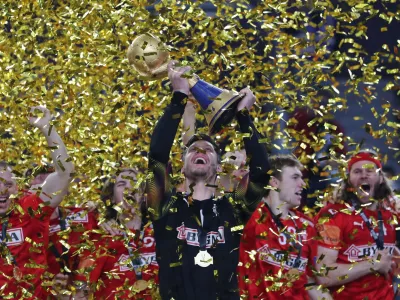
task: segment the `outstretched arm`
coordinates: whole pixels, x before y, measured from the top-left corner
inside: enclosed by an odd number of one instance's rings
[[[269,178],[268,172],[270,168],[268,160],[268,154],[265,145],[259,142],[260,138],[260,134],[255,127],[252,121],[248,111],[255,102],[255,97],[249,88],[241,90],[241,93],[245,93],[246,95],[237,106],[237,118],[241,132],[249,135],[243,138],[245,146],[246,153],[249,158],[249,183],[246,185],[241,182],[237,189],[237,199],[243,199],[245,205],[250,211],[254,210],[265,193],[264,185],[267,185]]]
[[[56,130],[50,123],[52,116],[49,110],[42,106],[31,107],[31,114],[34,115],[40,112],[44,115],[41,117],[30,116],[29,120],[32,125],[40,130],[45,137],[48,145],[51,150],[51,154],[55,171],[47,177],[45,181],[39,189],[40,191],[39,197],[45,202],[49,202],[51,207],[57,207],[67,193],[69,184],[71,180],[71,176],[74,171],[74,166],[68,155],[66,147]]]
[[[176,68],[172,68],[175,62],[173,61],[168,64],[168,73],[173,90],[172,100],[166,108],[163,115],[156,124],[151,138],[149,154],[149,163],[148,167],[149,173],[147,183],[147,202],[150,211],[154,219],[158,219],[163,215],[164,209],[159,209],[166,194],[170,189],[167,177],[167,166],[169,159],[170,153],[180,121],[184,112],[187,96],[189,93],[189,87],[187,79],[180,77],[186,72],[190,70],[190,67]]]

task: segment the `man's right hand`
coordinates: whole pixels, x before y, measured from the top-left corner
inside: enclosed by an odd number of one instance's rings
[[[181,92],[187,95],[189,95],[190,91],[189,84],[187,78],[181,76],[185,73],[186,73],[191,70],[191,67],[187,66],[183,67],[175,67],[176,64],[177,66],[177,61],[170,61],[168,65],[168,76],[171,82],[172,88],[174,92],[177,91]]]
[[[374,270],[378,272],[386,277],[388,277],[388,275],[391,271],[392,263],[392,256],[389,252],[389,249],[386,249],[382,250],[378,250],[373,259],[374,263]]]
[[[97,225],[107,233],[112,236],[121,235],[122,233],[122,232],[119,227],[118,223],[114,220],[109,220]]]

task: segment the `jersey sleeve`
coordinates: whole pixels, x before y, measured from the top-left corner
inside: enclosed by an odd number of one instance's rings
[[[312,277],[314,277],[314,272],[316,269],[317,252],[318,244],[318,234],[316,230],[315,225],[311,221],[308,225],[306,230],[307,234],[308,259],[308,263],[306,272],[307,276]]]
[[[150,144],[148,159],[148,174],[146,183],[147,195],[147,202],[150,214],[153,220],[157,220],[165,216],[171,207],[170,201],[172,193],[172,185],[168,175],[168,164],[170,154],[179,124],[184,112],[187,95],[180,92],[174,92],[171,101],[165,109],[164,113],[157,123],[152,134]]]
[[[328,206],[320,211],[315,220],[316,228],[318,235],[318,245],[328,248],[338,250],[342,248],[343,234],[343,222],[342,213],[341,213],[333,207]]]
[[[258,256],[256,253],[256,228],[257,223],[252,218],[247,224],[243,232],[242,238],[240,243],[239,252],[239,263],[237,268],[239,289],[241,299],[252,299],[253,296],[261,294],[262,285],[258,281],[263,278],[262,274],[258,274]]]
[[[93,269],[90,273],[89,277],[89,281],[91,285],[96,283],[100,278],[103,272],[104,267],[107,261],[108,257],[105,253],[104,253],[100,255],[93,260]]]
[[[248,111],[241,111],[237,113],[237,118],[241,133],[244,134],[243,139],[247,156],[249,157],[249,169],[248,178],[244,177],[237,187],[234,196],[235,201],[239,201],[241,205],[247,213],[251,214],[256,208],[267,191],[263,188],[268,184],[269,176],[268,172],[270,168],[268,157],[268,153],[265,144],[261,143],[262,136],[257,130],[252,121]]]

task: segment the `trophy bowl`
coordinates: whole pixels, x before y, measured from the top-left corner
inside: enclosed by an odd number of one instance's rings
[[[245,95],[237,92],[219,88],[211,84],[200,79],[196,75],[188,79],[191,93],[202,109],[205,113],[205,117],[209,127],[209,133],[214,134],[218,132],[235,117],[237,104]],[[169,53],[166,45],[162,43],[159,38],[149,33],[145,33],[135,38],[129,47],[127,53],[128,61],[141,76],[150,79],[161,79],[167,76],[168,72],[167,68],[169,60]]]
[[[141,35],[134,39],[132,43],[129,47],[127,53],[128,61],[136,70],[141,76],[151,79],[161,79],[167,75],[167,67],[169,59],[169,53],[167,47],[163,44],[159,38],[149,33]]]

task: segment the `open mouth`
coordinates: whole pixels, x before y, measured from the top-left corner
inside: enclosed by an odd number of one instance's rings
[[[7,201],[9,197],[7,196],[1,196],[0,199],[0,204],[5,204]]]
[[[194,164],[199,165],[204,165],[206,164],[206,160],[203,158],[199,157],[194,160]]]
[[[295,193],[297,196],[301,196],[303,194],[301,193],[303,192],[299,191]]]
[[[362,184],[361,184],[360,188],[363,192],[368,193],[370,192],[371,186],[369,184],[365,183],[364,183]]]

